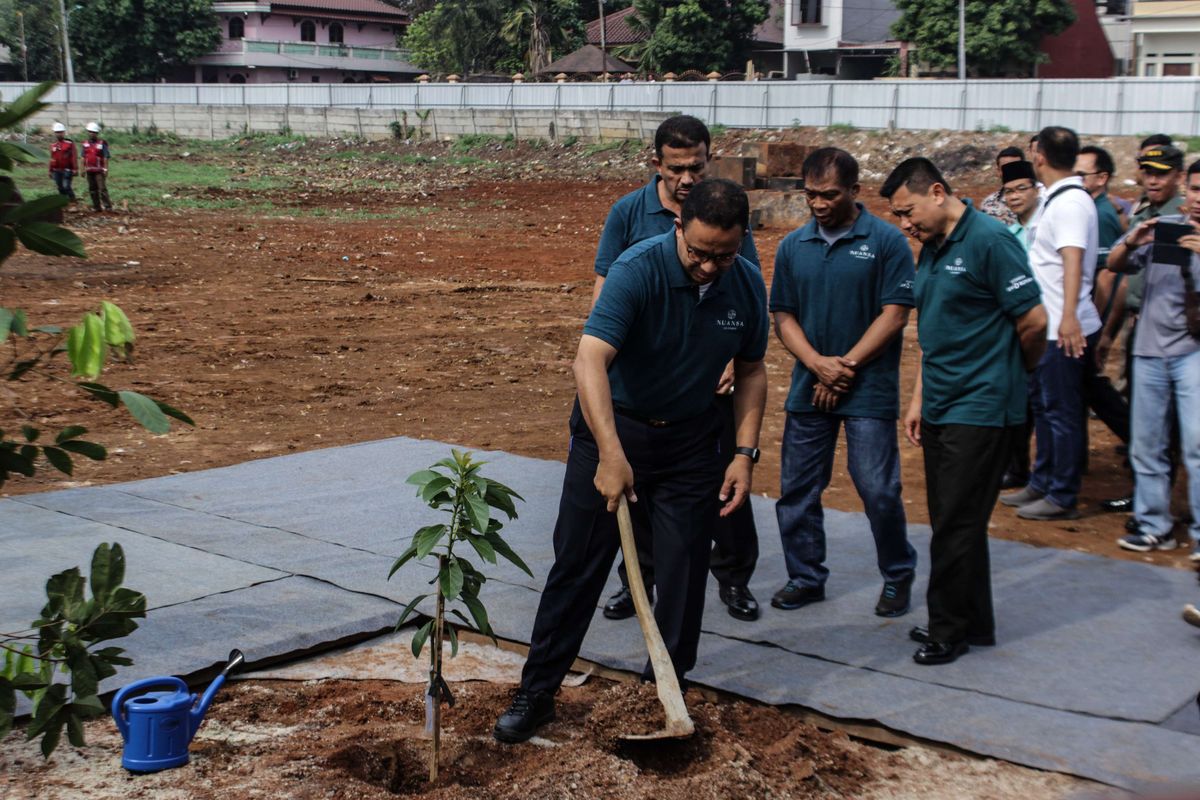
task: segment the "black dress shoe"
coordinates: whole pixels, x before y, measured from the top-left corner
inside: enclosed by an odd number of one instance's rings
[[[603,617],[614,620],[622,620],[635,616],[636,611],[632,596],[628,587],[623,586],[620,590],[611,596],[603,608]],[[648,596],[651,603],[654,601],[653,590],[648,588]]]
[[[1028,472],[1024,475],[1006,471],[1002,477],[1000,488],[1004,490],[1019,488],[1025,487],[1029,480]]]
[[[553,696],[548,693],[518,689],[510,706],[499,718],[493,730],[494,738],[504,743],[518,743],[526,741],[533,736],[537,729],[555,719],[555,706]]]
[[[760,612],[759,606],[755,598],[747,587],[721,584],[719,590],[720,600],[727,606],[729,615],[739,620],[750,621],[758,619]]]
[[[1127,496],[1118,498],[1101,501],[1099,505],[1103,511],[1115,513],[1130,513],[1133,509],[1133,500],[1132,496]]]
[[[994,635],[974,635],[968,634],[965,640],[968,645],[975,646],[984,646],[988,647],[995,646],[995,639]],[[927,626],[915,626],[909,630],[909,637],[911,640],[921,644],[927,644],[930,640]]]
[[[875,608],[874,613],[879,616],[892,618],[902,616],[910,610],[910,603],[912,579],[904,581],[885,582]]]
[[[924,665],[936,665],[952,663],[959,657],[969,651],[969,644],[965,640],[955,643],[948,643],[929,641],[922,645],[913,656],[914,662]]]

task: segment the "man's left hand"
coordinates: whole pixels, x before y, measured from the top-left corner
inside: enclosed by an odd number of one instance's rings
[[[734,379],[735,375],[734,368],[734,362],[731,360],[725,368],[720,378],[716,391],[716,395],[727,395],[732,393],[734,385]]]
[[[1064,316],[1059,326],[1057,345],[1068,357],[1075,358],[1082,357],[1087,346],[1078,319],[1073,316]]]
[[[726,470],[725,477],[718,497],[724,504],[721,508],[719,513],[721,517],[727,517],[739,508],[747,499],[751,491],[753,464],[750,458],[736,454]]]
[[[1195,253],[1200,253],[1200,234],[1193,234],[1181,237],[1178,241],[1178,245]]]
[[[819,383],[814,386],[813,391],[812,403],[819,411],[826,412],[831,412],[836,406],[841,396],[836,392],[822,384]]]

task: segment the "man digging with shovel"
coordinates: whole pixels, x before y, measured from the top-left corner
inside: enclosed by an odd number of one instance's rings
[[[766,395],[765,353],[769,334],[765,287],[760,272],[737,253],[748,228],[749,208],[746,192],[728,180],[705,180],[690,191],[673,230],[635,245],[615,262],[585,326],[574,367],[579,396],[570,420],[571,437],[559,513],[554,533],[555,559],[542,594],[519,690],[493,730],[498,741],[522,743],[555,716],[554,696],[580,649],[619,545],[616,511],[623,497],[651,523],[658,601],[653,613],[675,673],[658,680],[679,679],[695,665],[715,510],[725,517],[743,504],[749,495]],[[711,393],[729,360],[735,361],[735,418],[737,455],[723,473],[718,441],[721,424]],[[643,622],[654,655],[652,627]],[[655,677],[649,663],[642,677]]]

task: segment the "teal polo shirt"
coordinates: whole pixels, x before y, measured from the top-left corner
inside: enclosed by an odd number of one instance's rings
[[[923,418],[931,423],[999,427],[1024,423],[1026,415],[1026,376],[1014,320],[1039,304],[1042,298],[1022,246],[1003,224],[975,210],[966,200],[968,208],[948,237],[938,247],[924,246],[918,259],[915,292],[918,314],[918,337],[922,351]]]
[[[1097,269],[1104,269],[1113,244],[1120,238],[1123,232],[1117,210],[1105,192],[1093,199],[1097,210],[1099,231],[1098,238]]]
[[[605,223],[597,251],[594,270],[597,275],[606,276],[611,266],[623,252],[639,242],[668,232],[673,229],[676,214],[663,206],[658,196],[658,187],[661,177],[657,175],[647,185],[626,195],[617,201],[611,209]],[[752,234],[748,231],[739,250],[740,254],[756,266],[761,265]]]
[[[648,239],[628,250],[614,263],[584,328],[584,333],[604,340],[618,351],[608,370],[614,406],[644,417],[676,421],[702,415],[712,406],[714,394],[723,370],[732,358],[751,363],[764,359],[768,336],[765,284],[757,267],[741,256],[706,291],[702,299],[679,260],[673,232]]]
[[[822,237],[815,219],[785,237],[777,250],[770,296],[770,312],[785,312],[795,316],[811,345],[823,355],[845,355],[858,342],[886,305],[914,306],[913,285],[915,276],[912,253],[904,235],[895,227],[871,214],[858,203],[859,214],[849,231],[831,245]],[[903,342],[898,335],[877,358],[859,368],[852,389],[842,397],[832,413],[852,417],[897,418],[899,411],[899,365]],[[811,398],[818,379],[798,360],[794,366],[785,410],[795,413],[818,413]]]

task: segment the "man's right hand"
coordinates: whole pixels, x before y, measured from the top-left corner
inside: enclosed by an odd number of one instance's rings
[[[910,404],[903,418],[904,430],[907,438],[911,444],[917,447],[921,447],[921,408],[920,403],[914,402]]]
[[[854,369],[857,363],[835,356],[818,356],[809,367],[820,382],[834,391],[843,392],[849,391],[856,376]]]
[[[624,494],[628,501],[632,503],[638,501],[633,488],[634,482],[634,474],[628,461],[622,453],[614,457],[607,458],[601,457],[596,472],[594,480],[594,487],[605,497],[607,504],[607,510],[611,513],[615,513],[619,504],[619,498]]]
[[[1124,241],[1127,249],[1131,251],[1153,241],[1154,226],[1157,222],[1157,218],[1152,218],[1142,222],[1131,231],[1126,237]]]

